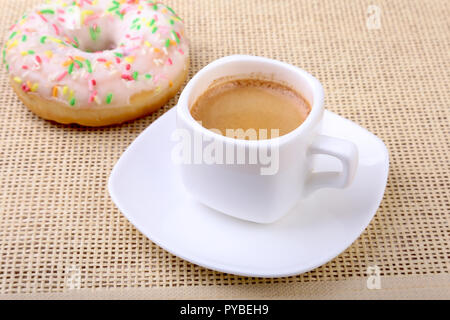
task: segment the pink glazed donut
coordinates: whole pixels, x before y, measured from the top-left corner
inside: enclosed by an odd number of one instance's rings
[[[89,126],[102,126],[125,122],[151,113],[163,105],[175,95],[187,77],[189,65],[189,42],[185,35],[183,23],[171,8],[160,3],[144,0],[48,0],[46,4],[41,5],[22,17],[11,29],[11,33],[3,51],[3,60],[9,72],[12,86],[18,96],[29,109],[43,118],[66,124],[73,123]]]

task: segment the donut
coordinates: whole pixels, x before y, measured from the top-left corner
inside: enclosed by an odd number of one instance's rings
[[[65,124],[75,123],[86,126],[103,126],[121,123],[147,115],[161,107],[179,91],[187,76],[189,65],[189,44],[181,18],[169,7],[159,2],[139,0],[48,0],[20,18],[10,29],[10,34],[3,49],[3,61],[9,73],[11,86],[20,99],[32,112],[45,119]]]

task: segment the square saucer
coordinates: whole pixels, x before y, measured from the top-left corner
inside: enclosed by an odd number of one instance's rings
[[[174,144],[170,139],[172,133],[176,128],[176,110],[172,109],[154,122],[131,144],[116,164],[111,174],[108,187],[112,199],[123,214],[135,227],[152,241],[173,254],[198,265],[222,272],[255,277],[281,277],[299,274],[313,269],[333,259],[353,243],[369,224],[381,202],[387,182],[389,163],[388,150],[382,141],[374,135],[356,124],[329,111],[325,111],[321,133],[349,140],[355,143],[359,152],[359,164],[353,183],[347,189],[321,189],[299,203],[283,219],[271,224],[258,224],[237,219],[208,208],[191,198],[184,188],[176,165],[171,161],[171,151]],[[329,157],[317,158],[317,171],[332,171],[339,168],[335,160]]]

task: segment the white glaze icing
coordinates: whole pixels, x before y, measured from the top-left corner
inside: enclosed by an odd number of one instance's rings
[[[3,59],[15,81],[22,85],[22,89],[32,95],[37,94],[49,99],[55,99],[77,108],[100,108],[106,105],[119,107],[129,103],[132,96],[140,92],[167,88],[186,66],[189,53],[189,42],[186,37],[182,21],[170,8],[160,3],[146,0],[49,0],[22,17],[11,29],[11,34],[3,50]]]

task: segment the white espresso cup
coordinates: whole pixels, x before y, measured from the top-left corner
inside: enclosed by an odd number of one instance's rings
[[[255,56],[233,55],[216,60],[205,67],[190,80],[181,94],[177,107],[177,131],[171,139],[178,142],[172,153],[172,157],[180,166],[182,179],[187,191],[196,199],[208,207],[234,217],[259,223],[270,223],[279,219],[291,210],[298,201],[320,188],[345,188],[352,182],[358,161],[357,148],[352,142],[333,137],[318,134],[324,111],[324,89],[318,80],[303,70],[283,62]],[[300,93],[311,105],[310,113],[304,122],[296,129],[282,136],[264,140],[242,140],[224,136],[205,128],[191,116],[190,108],[199,96],[215,81],[225,77],[260,77],[283,83]],[[342,164],[342,170],[338,172],[314,172],[314,165],[313,155],[322,154],[337,158]]]

